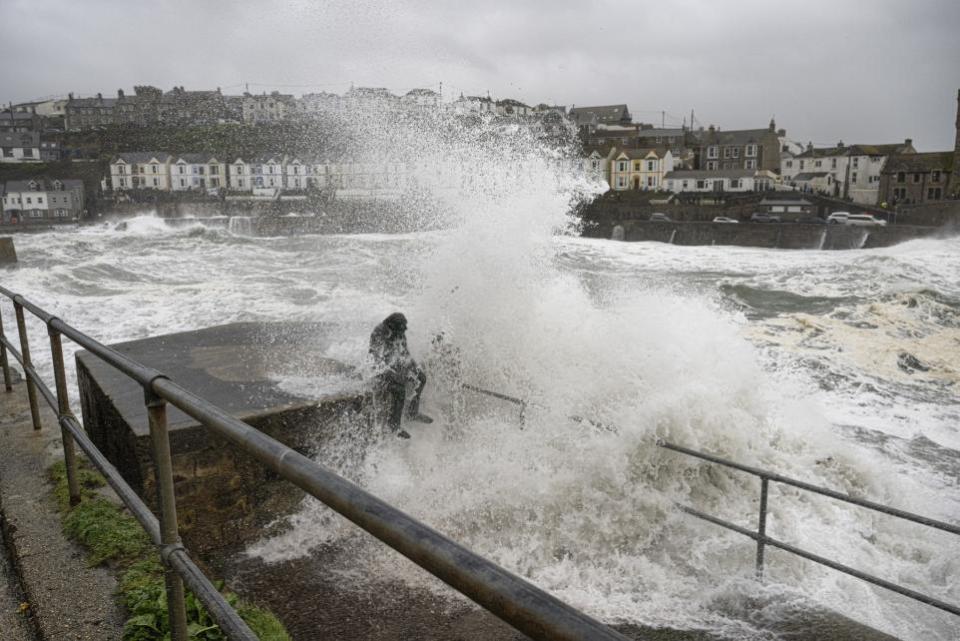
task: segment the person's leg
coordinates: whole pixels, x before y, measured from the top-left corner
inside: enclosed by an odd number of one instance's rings
[[[406,393],[405,385],[390,384],[386,387],[388,411],[387,424],[391,431],[397,433],[402,431],[401,423]]]
[[[427,378],[423,371],[417,371],[417,385],[408,407],[407,413],[408,417],[416,417],[420,414],[419,409],[421,394],[425,386]]]

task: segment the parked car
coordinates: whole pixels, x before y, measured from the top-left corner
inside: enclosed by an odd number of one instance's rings
[[[756,212],[751,215],[750,222],[765,223],[780,223],[781,221],[780,216],[775,215],[762,212]]]
[[[718,216],[713,219],[712,223],[738,223],[739,221],[735,219],[729,217],[723,216]]]
[[[869,214],[850,214],[847,218],[845,222],[846,225],[860,226],[887,226],[887,220],[878,219]]]
[[[650,216],[649,221],[654,222],[673,222],[667,215],[663,213],[655,212]]]
[[[850,216],[850,212],[844,211],[837,211],[830,214],[827,219],[828,224],[846,224],[846,219]]]

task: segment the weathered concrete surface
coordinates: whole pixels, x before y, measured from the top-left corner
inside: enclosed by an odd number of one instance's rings
[[[15,264],[17,261],[17,257],[14,242],[12,237],[0,237],[0,265],[9,264]]]
[[[781,223],[760,223],[654,222],[633,220],[615,223],[624,229],[624,241],[655,241],[686,246],[711,245],[728,245],[767,248],[794,249],[853,249],[886,247],[917,238],[934,237],[955,234],[958,230],[902,225],[870,228],[840,225]],[[601,238],[611,238],[613,234],[613,223],[596,226],[584,231],[584,237]]]
[[[0,503],[3,515],[4,539],[8,544],[14,571],[19,574],[28,604],[42,639],[49,640],[116,641],[122,638],[123,614],[113,598],[116,582],[111,572],[104,568],[87,567],[85,551],[63,536],[58,510],[46,474],[47,467],[55,461],[59,445],[59,429],[51,412],[43,410],[43,429],[37,432],[32,429],[25,385],[19,382],[9,394],[0,389]],[[6,641],[7,625],[0,615],[0,638]]]
[[[309,455],[326,433],[343,427],[344,420],[357,421],[365,398],[349,367],[323,356],[328,327],[312,323],[238,323],[117,344],[112,347],[137,361],[161,371],[177,383],[288,446]],[[303,493],[175,407],[167,407],[179,521],[184,541],[193,549],[202,551],[239,545],[261,536],[264,525],[297,506]],[[87,352],[78,352],[76,359],[84,424],[93,441],[148,504],[157,509],[147,416],[142,389],[133,381]],[[277,377],[286,373],[306,375],[338,383],[305,399],[286,392],[276,386]]]

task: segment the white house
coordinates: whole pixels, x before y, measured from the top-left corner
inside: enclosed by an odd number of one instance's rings
[[[729,169],[725,170],[683,170],[670,172],[665,176],[664,189],[673,193],[692,192],[704,193],[709,192],[742,192],[763,191],[772,188],[777,178],[774,173],[766,170],[740,169]]]
[[[30,131],[26,132],[10,132],[0,133],[0,163],[22,163],[41,162],[41,144],[39,132]]]
[[[580,163],[580,167],[583,171],[586,177],[591,180],[601,180],[609,185],[610,183],[610,162],[613,155],[616,151],[615,147],[611,146],[606,152],[601,148],[588,149],[584,159]]]
[[[253,187],[252,170],[251,164],[243,159],[238,157],[229,165],[228,170],[229,175],[228,180],[228,189],[235,191],[252,191]]]
[[[226,188],[228,179],[226,163],[209,154],[182,154],[175,157],[170,164],[171,184],[171,191],[177,191],[202,190]]]
[[[284,165],[285,157],[282,155],[268,155],[254,158],[250,163],[250,167],[253,184],[253,188],[257,189],[268,188],[274,188],[282,191],[284,187]]]
[[[313,172],[313,167],[315,163],[309,159],[302,159],[299,157],[295,156],[288,159],[283,167],[284,171],[285,181],[284,188],[288,190],[298,191],[307,189],[310,185],[310,178]]]
[[[2,190],[3,223],[71,222],[79,218],[83,211],[84,203],[84,189],[82,180],[72,179],[33,179],[22,181],[8,181]]]
[[[115,191],[120,191],[132,189],[151,189],[163,191],[171,190],[170,173],[170,164],[173,158],[170,154],[163,152],[131,152],[118,154],[110,163],[110,188]]]
[[[461,94],[458,99],[452,103],[454,113],[458,115],[471,115],[496,114],[497,110],[495,102],[489,96],[485,97],[477,96],[464,96]]]
[[[916,153],[911,139],[907,139],[901,144],[859,144],[847,146],[841,141],[835,147],[815,148],[810,143],[801,154],[783,154],[781,160],[781,174],[784,184],[803,191],[812,191],[838,197],[849,197],[856,203],[872,205],[878,202],[880,177],[887,158],[894,154]]]
[[[663,188],[663,183],[667,174],[673,171],[673,157],[671,151],[662,147],[650,147],[646,148],[616,148],[610,160],[610,188],[618,191],[631,190],[658,190]]]

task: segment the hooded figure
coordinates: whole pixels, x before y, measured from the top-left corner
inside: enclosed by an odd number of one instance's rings
[[[427,379],[425,374],[411,357],[407,345],[405,333],[407,326],[406,317],[401,313],[397,312],[390,315],[382,322],[375,327],[370,337],[369,352],[372,358],[376,374],[376,394],[385,400],[388,409],[387,426],[401,438],[410,438],[409,434],[401,428],[401,422],[408,383],[415,383],[416,387],[407,412],[408,418],[429,424],[433,420],[419,413],[420,396]]]

